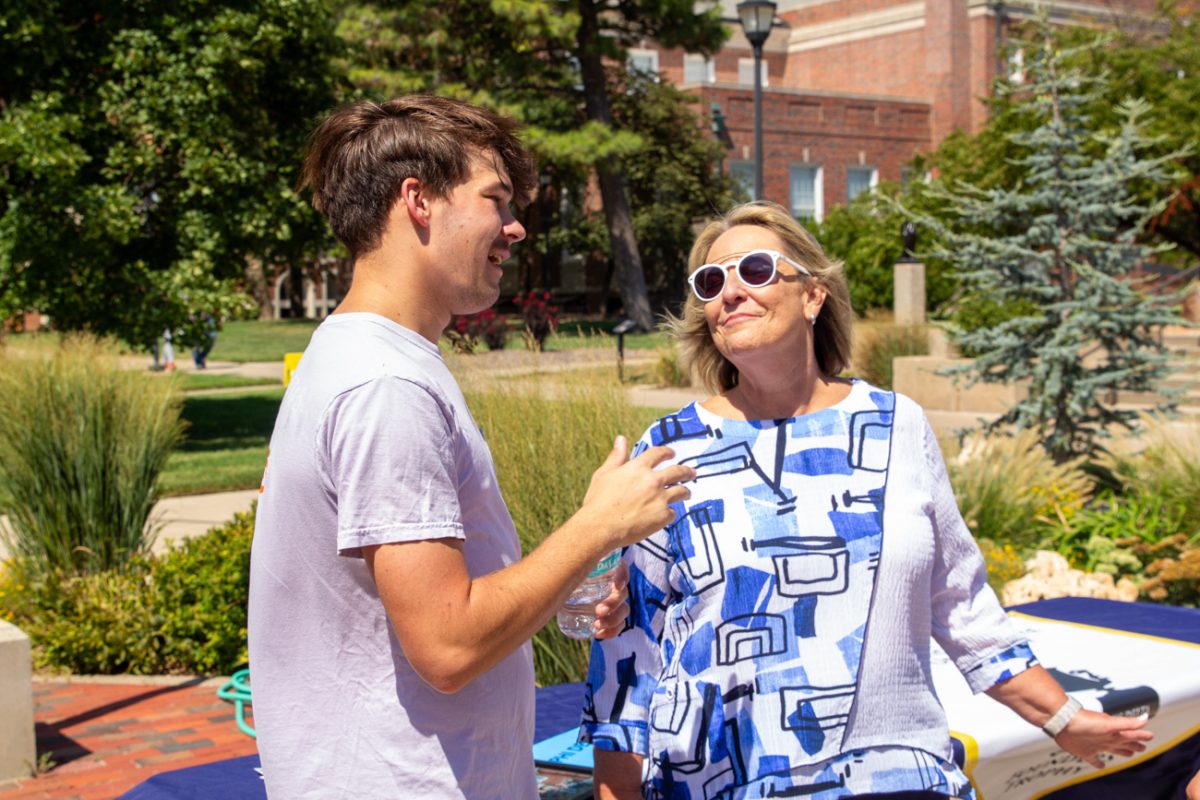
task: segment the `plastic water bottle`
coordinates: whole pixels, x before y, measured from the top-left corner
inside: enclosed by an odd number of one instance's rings
[[[616,569],[620,559],[620,550],[615,550],[599,562],[569,596],[557,614],[557,623],[560,630],[566,635],[575,639],[584,640],[592,637],[595,619],[595,605],[610,594],[612,587],[612,574]]]

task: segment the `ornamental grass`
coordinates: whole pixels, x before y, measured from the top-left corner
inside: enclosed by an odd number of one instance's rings
[[[6,533],[8,548],[26,571],[80,575],[118,568],[131,558],[148,553],[155,532],[146,525],[158,495],[157,480],[173,447],[180,441],[184,427],[180,419],[180,398],[172,384],[136,371],[121,369],[111,347],[91,337],[67,336],[46,356],[0,353],[0,493],[11,531]]]

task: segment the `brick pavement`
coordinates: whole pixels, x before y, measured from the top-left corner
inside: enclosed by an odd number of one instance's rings
[[[34,700],[38,758],[51,760],[53,766],[42,775],[20,781],[0,783],[0,800],[111,800],[156,773],[256,753],[255,742],[237,728],[232,704],[218,699],[215,692],[222,681],[180,678],[171,680],[126,678],[119,681],[95,681],[77,678],[66,681],[34,681]]]

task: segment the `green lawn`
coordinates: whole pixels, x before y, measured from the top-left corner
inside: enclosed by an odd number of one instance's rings
[[[263,361],[281,361],[286,353],[304,351],[313,332],[320,323],[315,320],[244,320],[227,322],[218,334],[216,343],[209,356],[211,360],[240,362]]]
[[[314,320],[249,320],[228,322],[220,332],[215,346],[209,359],[239,362],[264,361],[281,361],[286,353],[303,351],[319,322]],[[610,333],[619,320],[590,321],[589,320],[564,321],[547,341],[546,350],[557,351],[584,348],[616,348],[616,337]],[[659,331],[647,334],[630,334],[625,336],[625,348],[630,349],[650,349],[667,346],[667,336]],[[509,349],[519,349],[524,345],[520,328],[514,327],[509,334],[508,345]],[[450,351],[450,345],[443,340],[443,350]]]
[[[173,377],[178,383],[180,390],[187,391],[207,389],[257,386],[278,386],[280,381],[262,377],[255,377],[225,374],[217,372],[176,372]]]
[[[585,348],[616,348],[617,337],[611,334],[612,329],[618,324],[619,320],[583,321],[567,321],[560,324],[556,333],[547,340],[546,349],[552,351]],[[667,346],[668,342],[666,334],[659,331],[650,333],[628,334],[624,336],[624,345],[626,349],[650,349]],[[520,331],[514,335],[515,343],[510,337],[510,346],[521,346]]]
[[[266,459],[268,444],[283,393],[282,387],[263,390],[190,397],[184,401],[183,417],[190,423],[184,441],[169,459],[161,480],[162,492],[167,495],[181,495],[254,488],[260,484]]]

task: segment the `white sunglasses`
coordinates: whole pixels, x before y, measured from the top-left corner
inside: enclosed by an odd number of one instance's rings
[[[797,269],[802,274],[811,276],[810,270],[778,251],[763,249],[751,251],[743,255],[733,264],[706,264],[699,267],[688,276],[688,283],[695,295],[703,302],[708,302],[718,297],[724,290],[728,271],[736,270],[739,281],[745,286],[752,288],[761,288],[771,283],[776,278],[778,262],[782,260]]]

